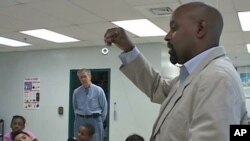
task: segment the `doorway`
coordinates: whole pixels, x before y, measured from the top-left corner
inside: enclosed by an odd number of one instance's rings
[[[104,90],[108,105],[108,113],[106,119],[103,124],[104,125],[105,133],[105,137],[104,141],[109,141],[109,123],[110,99],[110,69],[89,69],[91,70],[92,78],[92,83],[102,87],[103,91]],[[72,103],[72,98],[74,89],[75,89],[81,85],[81,84],[78,78],[77,73],[78,69],[72,69],[74,70],[70,70],[70,86],[69,91],[70,89],[69,96],[69,112],[68,133],[68,137],[73,137],[74,133],[73,134],[74,128],[74,113]]]

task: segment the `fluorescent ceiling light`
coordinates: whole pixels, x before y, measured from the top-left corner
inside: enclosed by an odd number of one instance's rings
[[[36,30],[21,31],[19,32],[25,34],[39,38],[50,41],[58,43],[74,42],[76,42],[80,40],[76,39],[60,34],[46,29],[34,29]]]
[[[161,29],[150,21],[146,19],[138,19],[136,20],[131,20],[121,21],[117,21],[111,22],[114,24],[125,29],[126,30],[140,37],[144,37],[157,36],[165,36],[167,33],[163,30]]]
[[[247,44],[247,50],[249,54],[250,52],[250,44]]]
[[[27,43],[26,43],[11,39],[10,39],[4,37],[0,37],[0,44],[1,44],[14,47],[28,46],[32,45]]]
[[[238,12],[238,16],[240,21],[241,27],[243,31],[250,31],[250,11],[245,11],[247,12]]]

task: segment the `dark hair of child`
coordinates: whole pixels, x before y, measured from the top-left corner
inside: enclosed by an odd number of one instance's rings
[[[139,135],[135,134],[128,136],[125,141],[144,141],[144,138]]]
[[[26,135],[30,137],[31,136],[27,133],[21,130],[17,131],[11,132],[11,137],[13,141],[14,141],[15,137],[20,134],[21,134],[21,133]]]
[[[93,136],[95,132],[95,127],[94,129],[93,125],[89,124],[84,124],[83,126],[87,128],[89,131],[89,135],[92,136]]]
[[[26,121],[24,117],[19,115],[16,115],[12,117],[11,124],[13,123],[14,119],[17,119],[18,118],[23,120],[24,126],[26,122]]]

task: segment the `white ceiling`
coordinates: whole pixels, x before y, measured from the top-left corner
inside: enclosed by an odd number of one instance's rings
[[[176,7],[183,3],[194,1],[195,0],[0,0],[0,36],[27,42],[32,44],[32,46],[17,48],[13,48],[2,45],[0,45],[0,52],[22,51],[44,49],[77,47],[98,46],[104,46],[103,37],[107,28],[115,27],[110,21],[125,20],[134,19],[147,18],[167,32],[169,28],[169,22],[170,16],[165,16],[153,15],[149,10],[149,8],[168,6],[174,10]],[[204,0],[202,1],[215,6],[221,11],[224,17],[224,30],[221,39],[221,45],[225,46],[228,54],[236,66],[250,66],[250,55],[247,51],[246,47],[246,43],[250,43],[250,32],[242,32],[237,15],[237,11],[250,11],[250,0]],[[40,28],[45,28],[60,33],[79,39],[80,42],[61,44],[51,42],[25,35],[18,32],[19,31],[34,29],[38,29]],[[130,34],[129,35],[135,43],[139,43],[160,42],[165,44],[163,37],[154,37],[140,38]]]

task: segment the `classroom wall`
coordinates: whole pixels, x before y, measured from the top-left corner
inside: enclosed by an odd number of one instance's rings
[[[149,138],[153,124],[158,114],[159,109],[159,105],[151,103],[149,99],[142,94],[119,70],[120,62],[117,55],[121,52],[118,48],[112,47],[108,55],[102,55],[100,51],[102,47],[84,47],[82,48],[74,48],[47,50],[20,52],[0,53],[0,91],[0,118],[5,119],[5,132],[10,131],[9,125],[12,116],[18,114],[23,115],[27,120],[26,129],[33,131],[37,136],[40,141],[65,141],[68,137],[69,80],[70,72],[71,69],[78,69],[83,67],[92,69],[111,68],[110,107],[110,141],[122,141],[129,135],[133,133],[141,134],[147,141]],[[39,77],[41,81],[41,100],[40,104],[41,106],[39,110],[24,110],[23,105],[23,82],[25,78],[29,78],[31,77]],[[161,61],[163,52],[167,51],[166,47],[161,44],[154,43],[156,44],[147,44],[139,45],[139,48],[154,66],[157,69],[161,72],[164,65]],[[64,106],[64,115],[59,116],[56,109],[60,106]],[[115,120],[113,114],[114,108],[113,106],[116,101],[117,118]]]
[[[149,140],[153,124],[158,114],[160,106],[156,104],[151,103],[149,99],[145,96],[119,71],[120,63],[118,56],[121,52],[119,49],[112,47],[108,55],[102,55],[100,51],[102,47],[86,47],[82,48],[72,48],[34,51],[20,52],[0,53],[0,112],[0,118],[5,119],[5,132],[9,132],[10,130],[9,126],[12,115],[19,114],[25,116],[27,120],[26,128],[34,132],[40,141],[66,141],[68,133],[69,81],[70,70],[84,67],[92,69],[111,68],[110,104],[110,141],[123,141],[129,135],[133,133],[137,133],[143,136],[145,140]],[[168,77],[171,78],[177,75],[179,70],[168,61],[169,59],[168,51],[164,45],[156,43],[150,44],[142,44],[137,46],[159,72],[164,73],[164,77]],[[23,82],[25,78],[29,78],[31,77],[39,77],[41,81],[41,106],[39,110],[24,110],[23,105]],[[57,110],[59,106],[64,106],[64,115],[58,115]],[[114,116],[114,103],[116,103],[117,116],[115,120]],[[250,110],[250,102],[247,98],[247,106]]]

